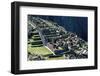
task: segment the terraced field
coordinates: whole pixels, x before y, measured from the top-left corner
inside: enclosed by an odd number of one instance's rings
[[[48,50],[45,46],[41,46],[37,47],[36,45],[36,47],[32,47],[28,46],[28,52],[30,52],[32,54],[43,55],[52,54],[52,52]]]
[[[62,55],[61,57],[49,58],[46,60],[60,60],[65,59]]]
[[[45,55],[52,54],[52,52],[44,46],[38,31],[37,31],[34,29],[33,28],[32,36],[28,41],[28,53],[30,53],[32,55],[36,55],[40,56],[40,55],[44,56]]]

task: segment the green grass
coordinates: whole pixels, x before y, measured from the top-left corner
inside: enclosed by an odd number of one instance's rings
[[[43,46],[43,44],[39,44],[37,45],[32,45],[33,49],[35,47],[37,47]]]
[[[49,58],[46,60],[60,60],[65,59],[62,55],[61,57]]]
[[[43,55],[52,54],[52,52],[51,52],[46,48],[45,47],[45,46],[34,47],[28,46],[28,52],[30,52],[32,54]]]
[[[33,35],[33,37],[40,37],[39,34],[37,35]]]
[[[32,39],[37,40],[41,40],[41,38],[39,37],[35,37]]]

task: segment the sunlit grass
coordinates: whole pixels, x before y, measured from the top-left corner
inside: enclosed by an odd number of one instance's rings
[[[32,53],[30,54],[42,55],[52,54],[52,52],[48,50],[45,46],[41,46],[37,47],[39,46],[34,47],[28,46],[28,52]]]
[[[61,57],[49,58],[46,60],[60,60],[65,59],[62,55]]]

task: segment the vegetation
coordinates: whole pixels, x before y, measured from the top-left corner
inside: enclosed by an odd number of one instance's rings
[[[32,17],[32,20],[28,22],[30,22],[32,23],[29,23],[28,28],[29,26],[28,31],[28,60],[53,60],[68,59],[74,59],[87,58],[88,56],[88,47],[87,42],[80,38],[75,34],[65,30],[66,29],[56,23],[52,21],[44,20],[40,18],[38,18]]]
[[[32,53],[30,54],[42,55],[52,54],[52,52],[50,52],[45,46],[41,46],[37,47],[39,46],[32,47],[28,46],[28,52]]]

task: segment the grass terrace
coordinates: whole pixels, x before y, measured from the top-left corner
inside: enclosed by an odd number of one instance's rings
[[[30,52],[31,54],[44,55],[51,54],[53,53],[44,46],[38,46],[32,47],[28,46],[28,52]]]
[[[60,60],[65,59],[64,56],[61,56],[61,57],[49,58],[46,60]]]

